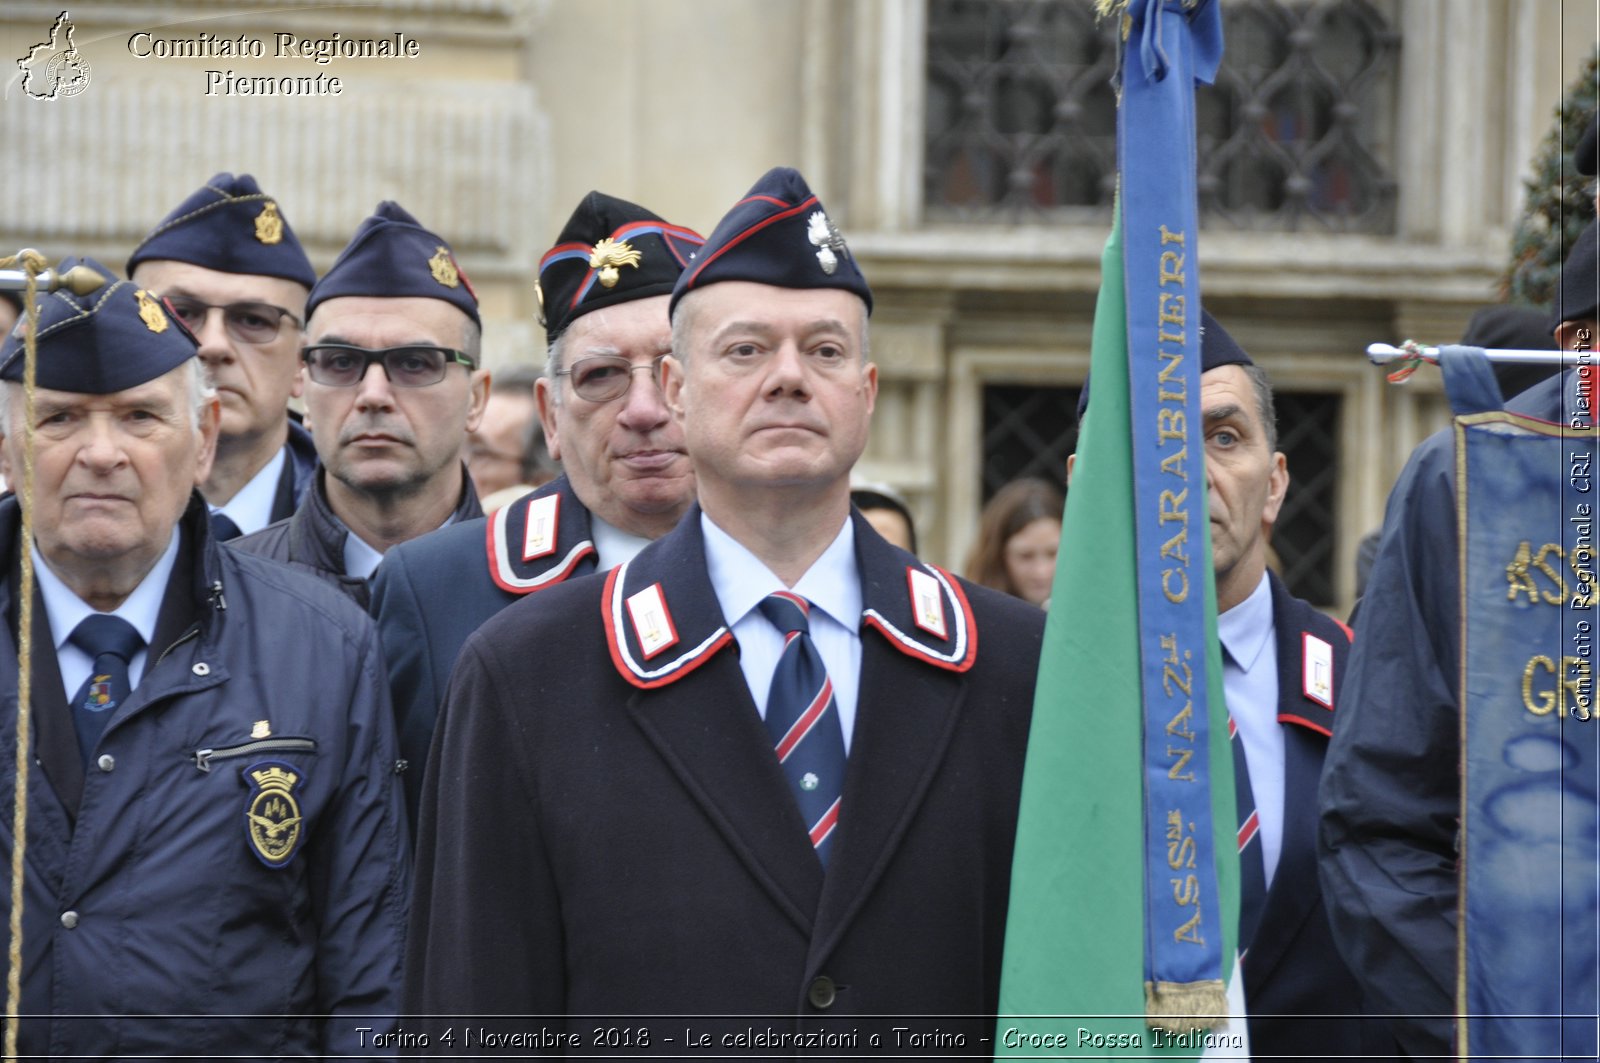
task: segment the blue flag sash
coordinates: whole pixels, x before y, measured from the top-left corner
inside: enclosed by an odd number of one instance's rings
[[[1217,886],[1217,850],[1212,811],[1207,672],[1206,578],[1212,562],[1204,534],[1208,527],[1200,390],[1195,128],[1193,112],[1195,82],[1211,82],[1221,56],[1220,9],[1217,3],[1134,0],[1125,27],[1118,133],[1124,235],[1136,522],[1142,703],[1144,720],[1146,977],[1147,1018],[1155,1025],[1179,1028],[1214,1025],[1227,1015],[1222,907]]]
[[[1595,1014],[1600,1014],[1600,919],[1600,806],[1600,720],[1595,703],[1595,640],[1600,622],[1595,581],[1597,497],[1593,472],[1597,433],[1500,412],[1497,394],[1474,381],[1488,375],[1479,350],[1447,347],[1440,358],[1454,409],[1462,626],[1461,715],[1463,761],[1458,930],[1458,1047],[1461,1058],[1514,1057],[1593,1060],[1597,1054]]]

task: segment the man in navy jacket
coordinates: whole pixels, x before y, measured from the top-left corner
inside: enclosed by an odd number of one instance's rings
[[[394,738],[375,629],[356,607],[321,582],[217,545],[197,485],[205,479],[218,434],[218,402],[205,383],[193,341],[145,288],[110,282],[86,297],[54,293],[40,300],[36,412],[29,427],[21,384],[25,348],[19,331],[0,348],[4,472],[20,487],[25,426],[34,443],[33,543],[22,542],[18,499],[0,501],[0,603],[11,637],[0,640],[0,793],[13,793],[18,704],[21,550],[31,547],[36,583],[31,622],[31,758],[28,784],[21,1053],[33,1057],[100,1059],[187,1055],[260,1059],[367,1053],[394,1024],[409,874]],[[8,864],[14,841],[9,813],[0,829]]]

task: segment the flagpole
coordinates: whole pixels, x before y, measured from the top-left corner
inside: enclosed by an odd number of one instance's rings
[[[1571,351],[1515,349],[1485,349],[1484,353],[1490,362],[1513,364],[1590,365],[1597,364],[1597,357],[1594,351]],[[1367,356],[1374,365],[1384,365],[1396,361],[1421,359],[1426,362],[1436,364],[1440,355],[1441,347],[1413,345],[1402,347],[1381,343],[1372,343],[1366,349]]]

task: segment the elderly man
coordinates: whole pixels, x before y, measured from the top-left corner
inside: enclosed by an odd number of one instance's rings
[[[674,357],[664,364],[665,389],[695,466],[699,505],[670,533],[612,572],[555,587],[490,620],[461,651],[425,782],[407,976],[407,1009],[423,1014],[740,1015],[705,1030],[771,1030],[779,1050],[814,1034],[829,1048],[933,1025],[974,1045],[993,1030],[980,1016],[995,1011],[1014,827],[1044,615],[1014,600],[967,584],[885,542],[849,504],[850,471],[865,446],[878,380],[867,354],[868,287],[839,232],[796,171],[775,169],[723,219],[674,290]],[[683,1022],[628,1022],[629,1035],[657,1045]],[[591,1023],[574,1021],[570,1033],[590,1037]]]
[[[1357,618],[1357,637],[1322,783],[1321,873],[1340,950],[1410,1056],[1446,1055],[1452,1051],[1458,988],[1458,864],[1465,842],[1462,833],[1462,577],[1458,543],[1455,439],[1449,428],[1425,440],[1413,453],[1391,493],[1370,584]],[[1600,229],[1591,221],[1564,263],[1552,330],[1562,351],[1594,351],[1600,301],[1597,263]],[[1594,428],[1593,364],[1546,379],[1505,404],[1505,410],[1582,432]],[[1534,543],[1559,538],[1570,515],[1540,507],[1516,512]],[[1554,809],[1541,828],[1560,840],[1561,804],[1528,807]],[[1581,589],[1567,601],[1572,617],[1590,624],[1593,602],[1580,611]],[[1495,597],[1504,603],[1507,573],[1494,572]],[[1589,488],[1574,480],[1574,501],[1583,501]],[[1551,956],[1539,974],[1561,968]],[[1578,817],[1583,806],[1579,800],[1565,814]],[[1520,660],[1501,667],[1519,672]]]
[[[0,500],[1,604],[12,636],[0,641],[0,689],[7,691],[0,736],[10,765],[16,741],[20,551],[30,550],[36,581],[31,639],[32,773],[28,786],[21,1051],[25,1055],[95,1059],[193,1055],[244,1058],[356,1053],[393,1023],[409,874],[395,744],[375,628],[350,602],[317,581],[217,546],[197,486],[206,480],[217,444],[219,409],[189,337],[144,288],[116,281],[83,298],[58,292],[41,300],[36,398],[31,418],[23,394],[24,330],[15,331],[0,351],[5,433],[0,463],[19,484],[29,436],[34,454],[33,542],[22,543],[18,500]]]
[[[627,201],[592,191],[578,206],[540,266],[539,291],[550,346],[545,375],[534,388],[550,453],[564,462],[565,474],[528,497],[504,507],[486,521],[469,521],[394,549],[374,580],[372,608],[385,644],[403,757],[408,762],[406,792],[414,826],[427,752],[447,681],[463,642],[485,621],[512,602],[577,575],[613,568],[671,529],[693,501],[693,478],[679,426],[672,421],[657,385],[657,368],[672,346],[667,297],[704,238]]]
[[[201,491],[212,508],[213,529],[220,540],[252,533],[293,514],[312,480],[318,460],[309,435],[291,416],[286,402],[300,393],[298,374],[300,341],[308,294],[316,274],[275,199],[262,192],[252,176],[219,173],[171,212],[132,253],[125,268],[136,285],[162,299],[199,340],[199,354],[217,390],[222,412],[215,461]]]
[[[310,296],[302,372],[307,416],[323,468],[296,514],[236,543],[238,548],[312,570],[339,585],[364,608],[368,599],[368,580],[391,547],[457,521],[481,517],[481,509],[461,457],[467,433],[479,422],[488,391],[488,372],[479,369],[481,335],[476,296],[446,243],[394,202],[383,202],[364,223]]]

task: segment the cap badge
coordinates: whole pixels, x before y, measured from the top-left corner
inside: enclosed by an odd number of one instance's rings
[[[839,229],[831,222],[823,211],[817,211],[809,216],[807,224],[807,233],[810,243],[819,249],[816,254],[820,265],[825,274],[831,275],[836,271],[838,263],[836,252],[848,253],[844,239]]]
[[[548,325],[545,309],[545,300],[541,282],[536,278],[533,283],[533,289],[537,305],[537,319],[539,324],[543,327]]]
[[[156,333],[164,332],[168,326],[167,318],[159,305],[147,290],[139,289],[134,294],[137,301],[141,319],[149,331]]]
[[[625,241],[615,241],[607,237],[594,245],[589,258],[590,267],[599,271],[598,278],[602,286],[608,289],[614,288],[620,278],[619,268],[624,265],[638,268],[643,254]]]
[[[460,281],[459,272],[447,248],[440,245],[433,256],[428,261],[428,266],[433,277],[440,285],[451,288],[458,288]]]
[[[265,204],[261,214],[254,219],[255,237],[260,243],[270,245],[280,243],[283,235],[283,223],[274,201],[269,200]]]

